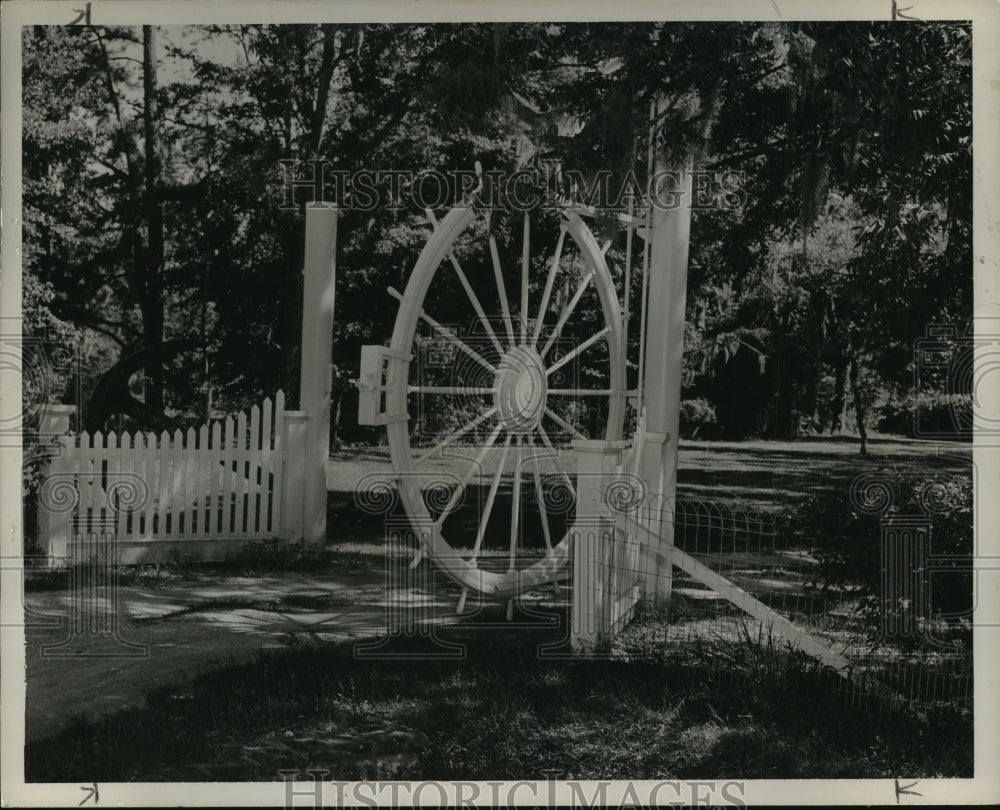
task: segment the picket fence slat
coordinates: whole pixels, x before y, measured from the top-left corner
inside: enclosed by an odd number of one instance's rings
[[[193,428],[189,427],[185,435],[185,440],[181,447],[180,463],[184,485],[184,498],[182,511],[183,527],[183,538],[191,539],[194,533],[195,497],[197,481],[197,468],[195,450],[195,432]]]
[[[260,410],[256,403],[250,410],[250,439],[247,472],[249,489],[248,496],[247,519],[246,532],[251,535],[257,535],[256,519],[259,514],[259,499],[261,488],[261,484],[258,480],[260,476],[260,468],[259,461],[260,457],[259,436]]]
[[[237,416],[236,447],[236,492],[235,531],[242,534],[245,530],[244,515],[246,506],[248,477],[246,468],[247,464],[247,415],[241,411]]]
[[[95,490],[97,513],[97,518],[102,525],[111,517],[112,513],[108,490],[110,480],[108,476],[109,465],[113,452],[117,450],[117,435],[110,430],[103,438],[102,445],[95,450],[94,458]]]
[[[218,516],[221,510],[219,492],[221,488],[221,464],[222,442],[221,423],[215,421],[208,426],[207,485],[206,495],[207,507],[206,538],[218,537]]]
[[[220,531],[223,536],[232,536],[234,529],[233,510],[234,494],[233,467],[235,463],[235,424],[232,417],[227,417],[225,421],[224,433],[223,476],[223,482],[221,494],[222,518]]]
[[[218,517],[222,510],[221,485],[222,470],[221,466],[222,452],[222,441],[221,424],[217,421],[212,424],[210,450],[208,460],[209,469],[208,518],[206,537],[213,538],[220,536]]]
[[[133,522],[136,518],[137,498],[140,493],[139,475],[136,469],[135,445],[136,437],[126,431],[122,438],[124,450],[121,461],[121,469],[125,479],[127,490],[125,509],[122,526],[118,536],[127,540],[131,534]]]
[[[109,500],[109,517],[115,520],[116,537],[120,540],[127,535],[128,513],[123,513],[121,504],[123,491],[120,487],[125,482],[129,469],[128,461],[131,456],[131,446],[130,437],[127,431],[117,436],[118,452],[114,452],[113,442],[109,441],[107,491],[116,493],[113,503]],[[109,439],[117,434],[109,434]]]
[[[283,493],[285,433],[286,427],[284,411],[285,400],[283,391],[279,389],[276,394],[275,403],[274,449],[273,462],[274,479],[272,486],[273,495],[271,520],[272,524],[271,535],[278,536],[281,532],[283,513]]]
[[[261,440],[261,454],[262,458],[261,477],[261,483],[262,487],[259,514],[259,533],[263,536],[270,536],[269,526],[271,491],[271,475],[273,464],[272,433],[272,403],[270,398],[265,398],[263,404]]]
[[[136,497],[130,516],[128,540],[134,540],[138,534],[142,511],[144,507],[143,492],[145,477],[143,469],[143,453],[144,447],[143,434],[137,430],[132,437],[131,468],[135,477]]]
[[[166,536],[176,538],[180,536],[180,518],[183,513],[183,436],[180,429],[175,429],[173,436],[168,438],[170,449],[169,456],[169,471],[168,475],[170,506],[167,513],[168,519],[168,525],[165,531]]]
[[[168,515],[171,504],[170,493],[171,484],[170,469],[170,438],[168,433],[165,429],[159,436],[158,495],[158,505],[155,525],[152,532],[159,536],[167,536],[168,526]]]
[[[188,458],[185,444],[186,434],[178,429],[175,433],[172,451],[174,482],[174,492],[172,493],[177,500],[177,505],[174,509],[177,521],[176,525],[172,530],[172,536],[178,539],[183,539],[187,538],[189,527],[189,500],[188,496],[190,475],[188,465]]]
[[[197,535],[203,537],[207,534],[206,529],[210,508],[209,497],[210,483],[208,479],[209,468],[208,461],[208,441],[209,433],[207,425],[202,425],[199,429],[197,437],[197,458],[198,480],[194,508],[198,524],[192,528]]]
[[[94,439],[87,431],[81,434],[79,469],[80,469],[80,520],[89,525],[93,501],[93,487],[94,481],[92,471],[91,453]]]
[[[79,497],[77,508],[77,516],[80,521],[86,518],[89,502],[89,484],[87,464],[90,437],[88,431],[82,431],[78,438],[78,446],[74,448],[76,455],[75,466],[70,468],[74,470],[77,477]]]
[[[132,468],[137,478],[136,485],[139,489],[139,498],[131,515],[130,529],[126,539],[134,542],[140,535],[140,529],[141,519],[145,504],[141,497],[145,490],[148,497],[148,482],[144,464],[144,452],[145,448],[144,435],[137,430],[133,438]]]
[[[157,440],[155,433],[146,433],[145,438],[146,447],[144,472],[146,476],[147,490],[147,500],[141,533],[142,537],[150,537],[154,535],[153,524],[158,491]]]

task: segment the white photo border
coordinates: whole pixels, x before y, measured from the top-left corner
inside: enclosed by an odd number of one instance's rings
[[[699,0],[693,3],[640,0],[614,4],[592,0],[501,0],[489,3],[460,0],[291,0],[286,2],[259,0],[201,2],[179,0],[9,0],[0,6],[0,74],[2,82],[2,196],[0,200],[0,317],[19,331],[21,311],[21,35],[24,25],[80,23],[84,13],[94,25],[364,22],[578,21],[671,20],[700,21],[889,20],[890,0],[842,0],[829,4],[806,0]],[[897,780],[746,780],[742,799],[747,805],[878,804],[978,804],[1000,802],[1000,586],[1000,524],[996,498],[983,497],[976,504],[976,531],[979,541],[977,610],[979,617],[995,617],[990,626],[975,625],[975,779],[920,779],[902,794]],[[991,0],[911,0],[907,14],[925,20],[972,20],[973,39],[973,193],[974,317],[1000,320],[1000,98],[1000,4]],[[88,795],[89,785],[24,783],[25,639],[21,599],[21,449],[0,446],[0,712],[3,718],[0,789],[4,806],[78,806]],[[280,782],[257,783],[99,783],[101,804],[132,806],[285,806],[287,786]],[[1000,448],[987,446],[976,438],[972,451],[979,472],[978,493],[1000,492]],[[0,366],[0,419],[17,419],[21,406],[21,378],[14,368]],[[609,783],[605,797],[610,805],[645,797],[657,781]],[[536,792],[548,806],[568,804],[574,796],[559,783],[554,796]],[[313,796],[298,782],[295,805],[313,806]],[[527,789],[514,796],[516,803],[539,803]],[[438,791],[424,791],[423,802],[439,805]],[[1000,401],[1000,386],[993,386],[987,396]],[[580,783],[591,796],[598,782]],[[726,798],[703,792],[709,804]],[[482,796],[491,795],[484,783]]]

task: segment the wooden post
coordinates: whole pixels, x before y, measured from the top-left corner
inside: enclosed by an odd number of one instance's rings
[[[303,540],[308,543],[326,543],[327,467],[329,455],[330,415],[332,380],[331,368],[335,294],[335,254],[338,208],[322,203],[310,203],[306,209],[304,278],[300,392],[300,409],[308,415],[305,443],[305,477],[303,495]]]
[[[51,456],[45,470],[39,494],[37,526],[39,545],[50,567],[62,567],[68,562],[72,515],[79,497],[69,496],[74,483],[70,481],[74,464],[74,438],[65,435],[69,429],[71,416],[75,413],[75,405],[47,405],[40,416],[39,431],[39,446],[51,449]]]
[[[281,520],[281,536],[289,540],[297,540],[304,537],[304,500],[306,464],[308,460],[306,440],[308,430],[309,416],[301,411],[284,411],[284,435],[282,439],[283,457],[275,462],[282,465],[281,479],[282,483],[280,516]]]
[[[645,353],[644,405],[646,413],[647,442],[642,455],[642,477],[648,489],[663,506],[662,519],[656,529],[665,542],[673,543],[680,402],[688,254],[691,214],[692,177],[689,164],[679,168],[669,167],[659,155],[656,161],[657,174],[673,169],[672,179],[665,179],[659,189],[659,205],[654,204],[652,216],[647,328]],[[652,559],[661,561],[647,570],[644,590],[646,599],[658,605],[670,598],[672,571],[668,558],[654,555]]]
[[[611,481],[625,443],[599,440],[576,440],[572,445],[577,457],[577,502],[575,519],[571,528],[573,583],[570,642],[574,651],[588,653],[598,652],[608,639],[610,627],[609,569],[611,558],[613,524],[611,510],[605,499],[605,488]]]

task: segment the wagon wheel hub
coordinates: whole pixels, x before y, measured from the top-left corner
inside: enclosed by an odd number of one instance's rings
[[[514,433],[529,433],[539,425],[545,410],[547,395],[546,370],[539,353],[532,347],[521,345],[512,348],[505,354],[498,367],[495,378],[495,404],[500,422],[507,431]]]

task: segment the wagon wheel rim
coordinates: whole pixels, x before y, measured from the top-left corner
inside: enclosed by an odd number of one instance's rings
[[[554,425],[582,439],[621,440],[627,395],[623,328],[617,293],[602,250],[584,221],[572,210],[561,211],[556,250],[544,261],[545,283],[540,300],[532,301],[529,290],[532,261],[530,215],[524,214],[518,299],[511,302],[493,233],[487,236],[501,313],[495,320],[487,317],[453,249],[457,241],[484,213],[470,205],[459,205],[438,222],[428,213],[434,228],[415,265],[400,301],[386,372],[386,411],[407,414],[409,396],[448,395],[445,391],[430,392],[410,385],[409,379],[418,324],[423,321],[481,367],[492,384],[474,390],[456,389],[450,396],[479,397],[482,405],[477,416],[449,434],[429,452],[413,453],[408,419],[387,424],[389,449],[402,503],[421,545],[421,551],[462,588],[493,596],[514,596],[542,584],[566,578],[570,554],[569,530],[559,539],[550,536],[539,461],[551,457],[564,490],[575,499],[574,479],[559,463],[559,453],[550,435]],[[488,433],[485,442],[436,517],[429,512],[419,481],[419,465],[478,428]],[[458,279],[494,353],[494,362],[446,330],[424,304],[433,279],[450,272]],[[470,550],[449,542],[447,521],[488,453],[500,453],[498,469],[489,476],[489,491]],[[508,468],[512,474],[512,497],[507,570],[499,571],[483,569],[482,544],[502,478]],[[587,290],[597,293],[604,325],[556,360],[553,350]],[[560,369],[588,352],[606,352],[607,372],[601,388],[561,389],[550,384]],[[595,396],[607,402],[607,416],[602,437],[593,437],[559,414],[553,398]],[[522,496],[529,486],[534,489],[545,547],[543,556],[527,561],[520,554],[526,514]],[[567,246],[572,246],[582,267],[575,293],[560,307],[558,317],[552,315],[552,292]]]

